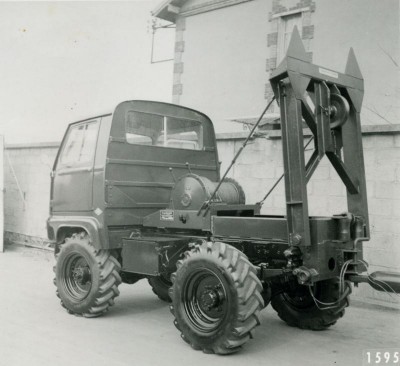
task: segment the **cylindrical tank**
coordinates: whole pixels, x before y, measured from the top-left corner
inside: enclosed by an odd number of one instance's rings
[[[173,209],[185,210],[198,210],[211,196],[218,184],[217,182],[212,182],[207,178],[194,174],[188,174],[179,178],[172,191],[171,198],[171,205]],[[213,199],[213,202],[219,202],[229,204],[245,204],[245,194],[238,182],[231,178],[225,178]]]

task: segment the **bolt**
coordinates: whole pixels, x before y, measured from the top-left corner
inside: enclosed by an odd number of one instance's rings
[[[299,245],[301,243],[302,239],[301,235],[297,234],[295,234],[294,236],[293,234],[292,241],[292,245]]]

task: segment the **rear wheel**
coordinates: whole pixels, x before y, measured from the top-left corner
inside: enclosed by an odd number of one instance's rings
[[[251,337],[251,332],[259,323],[259,313],[263,306],[263,300],[261,295],[262,285],[256,275],[256,270],[243,253],[231,246],[221,243],[204,243],[185,253],[185,259],[178,261],[176,273],[172,275],[173,286],[170,291],[172,302],[171,311],[175,318],[174,323],[181,332],[182,338],[195,349],[202,350],[207,353],[228,354],[238,351]]]
[[[104,314],[114,303],[114,298],[119,295],[118,285],[122,282],[119,274],[120,266],[118,262],[108,251],[100,250],[96,250],[90,244],[88,236],[84,233],[80,233],[68,238],[62,246],[57,258],[56,266],[54,267],[55,275],[55,284],[57,287],[57,295],[61,300],[61,304],[70,313],[80,315],[87,317],[94,317]]]
[[[162,300],[167,302],[171,302],[171,299],[169,295],[169,290],[172,285],[172,283],[170,280],[169,276],[161,275],[159,276],[154,277],[150,277],[149,276],[148,281],[151,286],[154,293]]]
[[[340,299],[339,288],[338,282],[331,280],[317,282],[314,286],[312,296],[308,286],[297,286],[296,289],[290,292],[284,292],[277,295],[272,298],[271,303],[272,307],[277,311],[279,317],[289,325],[303,329],[319,330],[323,330],[335,324],[337,320],[344,315],[345,309],[349,304],[348,296],[345,296]],[[346,291],[350,292],[350,285],[346,284]],[[317,304],[314,298],[321,302]]]

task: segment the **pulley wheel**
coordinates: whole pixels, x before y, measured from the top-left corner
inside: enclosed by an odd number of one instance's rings
[[[346,121],[348,117],[350,109],[348,101],[342,96],[338,94],[330,94],[330,125],[331,129],[333,129],[342,126]]]

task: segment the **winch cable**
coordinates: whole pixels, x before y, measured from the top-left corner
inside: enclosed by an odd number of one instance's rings
[[[202,210],[208,207],[210,203],[214,198],[216,194],[223,182],[232,167],[235,163],[237,159],[238,158],[252,136],[265,114],[268,110],[272,104],[275,99],[275,95],[268,104],[260,116],[247,137],[238,151],[234,157],[231,163],[220,180],[218,184],[211,195],[209,199],[203,203],[198,212],[197,215],[199,215]]]
[[[276,187],[282,179],[283,178],[285,174],[283,173],[274,184],[266,194],[261,201],[257,202],[257,205],[262,206],[264,202]],[[304,147],[304,151],[305,151],[309,144],[313,141],[314,137],[313,135],[309,140]]]

